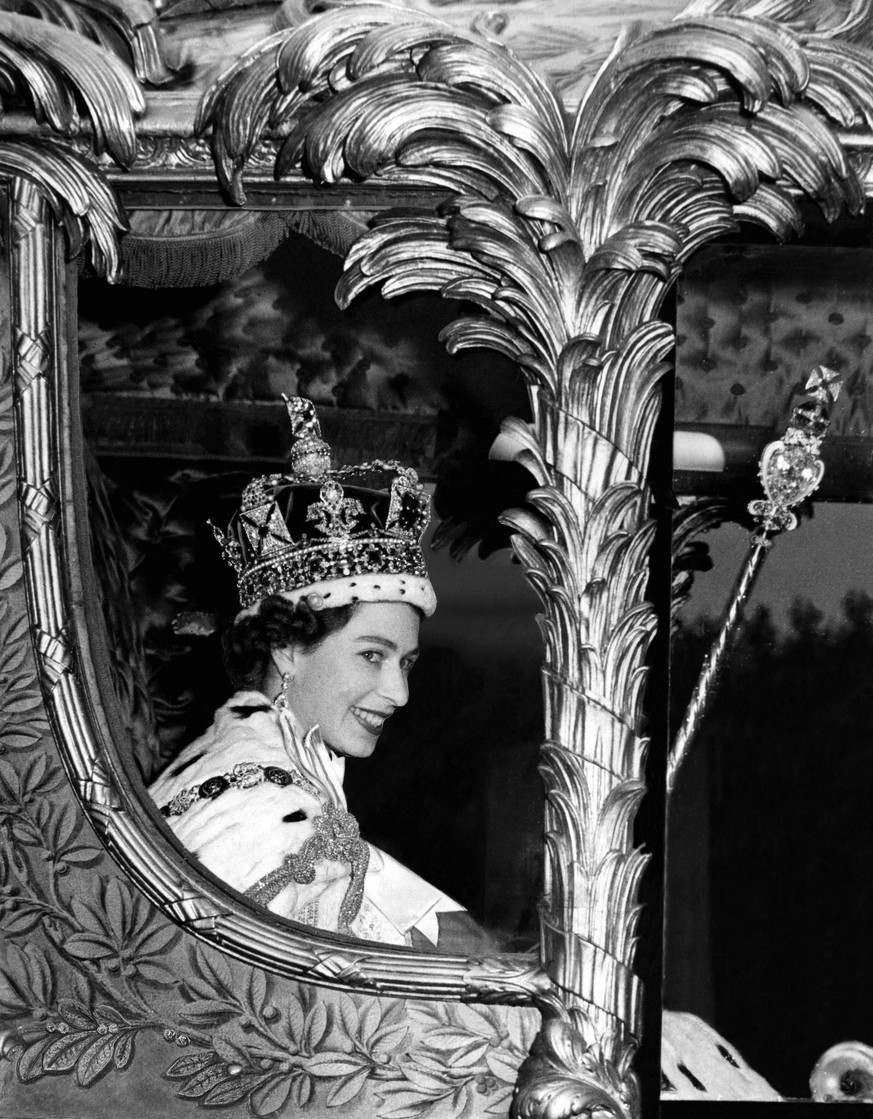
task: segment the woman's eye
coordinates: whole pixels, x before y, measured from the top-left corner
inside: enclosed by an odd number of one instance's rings
[[[416,658],[412,658],[403,662],[402,667],[403,672],[407,675],[411,672],[414,667],[416,663]]]
[[[383,655],[380,651],[372,650],[363,650],[360,655],[370,663],[375,664],[381,663],[381,660]]]

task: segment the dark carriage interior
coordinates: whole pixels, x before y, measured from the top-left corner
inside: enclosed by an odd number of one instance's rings
[[[542,729],[536,599],[510,555],[508,531],[496,521],[502,509],[522,501],[530,478],[519,466],[487,457],[504,415],[527,415],[523,383],[511,364],[487,353],[450,358],[436,338],[452,312],[435,297],[386,302],[374,295],[342,314],[332,300],[341,265],[339,259],[293,233],[267,259],[224,283],[177,288],[115,287],[84,278],[79,285],[79,357],[95,559],[116,650],[115,681],[138,770],[147,782],[205,727],[231,690],[222,667],[220,632],[236,611],[235,587],[206,522],[227,523],[251,475],[285,468],[291,437],[281,393],[309,395],[319,406],[323,429],[338,465],[390,457],[414,466],[435,492],[428,556],[440,606],[425,628],[409,704],[388,724],[373,759],[348,762],[345,790],[365,836],[469,907],[504,949],[523,951],[535,946],[543,801],[535,765]]]

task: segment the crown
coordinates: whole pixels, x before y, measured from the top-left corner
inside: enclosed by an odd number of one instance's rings
[[[424,562],[421,540],[430,519],[430,501],[414,470],[394,461],[375,460],[361,465],[332,469],[330,448],[323,438],[314,405],[308,399],[284,397],[293,435],[288,473],[256,477],[244,488],[240,510],[232,517],[226,533],[211,525],[225,559],[236,574],[242,610],[253,609],[263,598],[276,593],[294,602],[306,598],[316,608],[338,606],[361,601],[406,601],[430,615],[437,604]]]

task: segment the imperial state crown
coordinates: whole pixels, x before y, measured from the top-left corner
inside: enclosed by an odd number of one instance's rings
[[[430,500],[414,470],[395,461],[375,460],[356,466],[332,469],[330,449],[323,439],[314,404],[306,398],[285,398],[293,436],[288,473],[259,476],[245,486],[240,509],[232,518],[226,532],[212,526],[225,558],[236,574],[242,610],[254,610],[262,599],[275,593],[293,602],[306,598],[315,607],[325,608],[357,602],[406,601],[428,615],[432,614],[437,603],[424,561],[421,540],[430,519]]]

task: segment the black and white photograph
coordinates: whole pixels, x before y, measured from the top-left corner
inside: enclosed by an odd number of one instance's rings
[[[0,19],[0,1119],[186,1119],[216,1108],[238,1119],[725,1119],[808,1118],[873,1105],[873,890],[869,889],[873,622],[873,223],[873,0],[506,0],[4,0]]]

